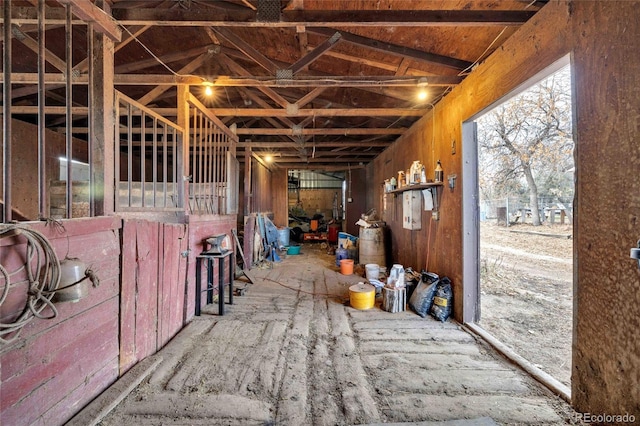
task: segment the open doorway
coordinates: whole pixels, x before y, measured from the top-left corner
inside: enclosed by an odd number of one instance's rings
[[[512,95],[465,124],[464,134],[474,147],[464,154],[467,178],[464,183],[475,205],[465,211],[465,278],[467,294],[477,298],[478,303],[466,320],[471,319],[494,337],[535,366],[546,372],[565,385],[570,386],[573,306],[573,225],[574,169],[572,124],[571,71],[566,58]],[[470,285],[466,279],[474,272],[477,279]]]

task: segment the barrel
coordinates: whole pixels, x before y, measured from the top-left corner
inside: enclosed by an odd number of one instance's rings
[[[330,224],[328,228],[328,242],[332,244],[336,244],[338,241],[338,235],[340,226],[336,224]]]
[[[277,232],[277,236],[278,246],[281,247],[288,247],[290,243],[290,229],[289,227],[285,227],[283,228],[279,228]]]
[[[359,264],[369,264],[386,265],[386,260],[384,234],[384,227],[370,228],[360,227],[359,238]]]

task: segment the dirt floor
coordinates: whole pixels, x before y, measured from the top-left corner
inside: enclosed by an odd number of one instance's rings
[[[520,224],[507,227],[494,225],[484,222],[481,227],[481,326],[520,355],[570,387],[571,361],[573,284],[572,229],[570,225],[533,226],[529,224]]]
[[[425,426],[565,425],[576,424],[575,414],[567,404],[495,352],[492,348],[453,321],[442,323],[429,317],[422,318],[410,311],[391,313],[380,310],[380,298],[368,311],[349,307],[349,287],[364,279],[356,275],[341,275],[332,257],[314,245],[304,244],[300,256],[286,256],[272,268],[251,270],[257,284],[248,285],[245,295],[234,297],[234,305],[227,305],[225,316],[217,316],[216,305],[210,305],[156,355],[142,362],[68,424],[75,426],[88,424],[101,413],[109,413],[100,423],[105,426],[129,424],[144,425],[371,425],[410,423]],[[128,396],[119,404],[112,396],[120,393]],[[141,384],[131,378],[140,377]]]

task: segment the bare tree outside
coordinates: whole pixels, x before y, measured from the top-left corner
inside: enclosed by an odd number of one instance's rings
[[[479,194],[480,198],[480,250],[481,326],[499,340],[534,365],[550,374],[566,386],[570,387],[573,295],[573,269],[572,212],[574,188],[574,166],[572,128],[571,69],[567,66],[479,118],[477,122]],[[555,220],[558,212],[561,220]]]
[[[566,173],[574,168],[571,111],[571,94],[570,71],[568,66],[488,113],[478,120],[478,144],[480,169],[484,172],[480,175],[481,198],[489,199],[527,192],[532,220],[535,227],[541,224],[539,197],[543,195],[553,197],[561,201],[573,199],[573,175]]]

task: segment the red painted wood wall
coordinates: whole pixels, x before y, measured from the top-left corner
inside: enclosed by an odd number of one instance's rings
[[[100,286],[89,288],[89,295],[76,303],[66,302],[56,304],[59,316],[50,320],[34,319],[24,327],[20,336],[15,342],[0,347],[1,384],[0,391],[0,425],[49,425],[62,423],[95,397],[118,377],[119,346],[118,341],[118,312],[120,277],[120,242],[119,231],[121,220],[114,218],[65,220],[64,229],[46,226],[42,223],[30,223],[30,227],[42,232],[51,242],[59,258],[76,257],[92,268],[100,279]],[[2,239],[0,243],[0,263],[12,270],[21,262],[15,254],[24,253],[23,239]],[[10,289],[13,294],[27,294],[24,286]],[[47,308],[42,314],[51,313]],[[5,309],[12,307],[4,303]]]
[[[123,225],[122,272],[122,281],[120,307],[120,350],[120,364],[121,372],[125,372],[139,361],[159,350],[180,330],[185,322],[185,314],[186,258],[182,255],[188,248],[187,224],[172,224],[139,220],[125,220]]]
[[[195,256],[203,250],[202,241],[210,235],[224,233],[231,236],[231,229],[236,226],[236,216],[212,216],[199,218],[189,217],[186,223],[165,223],[112,217],[64,220],[64,230],[46,226],[42,223],[27,223],[31,228],[41,231],[52,243],[59,258],[76,257],[92,267],[100,279],[99,287],[90,289],[90,295],[76,303],[57,303],[58,316],[51,320],[33,319],[15,342],[0,346],[0,425],[42,425],[63,424],[140,360],[159,351],[195,314]],[[24,242],[15,238],[0,239],[0,264],[12,270],[23,261]],[[18,286],[11,290],[0,311],[0,318],[12,310],[17,311],[24,305],[25,288]]]

